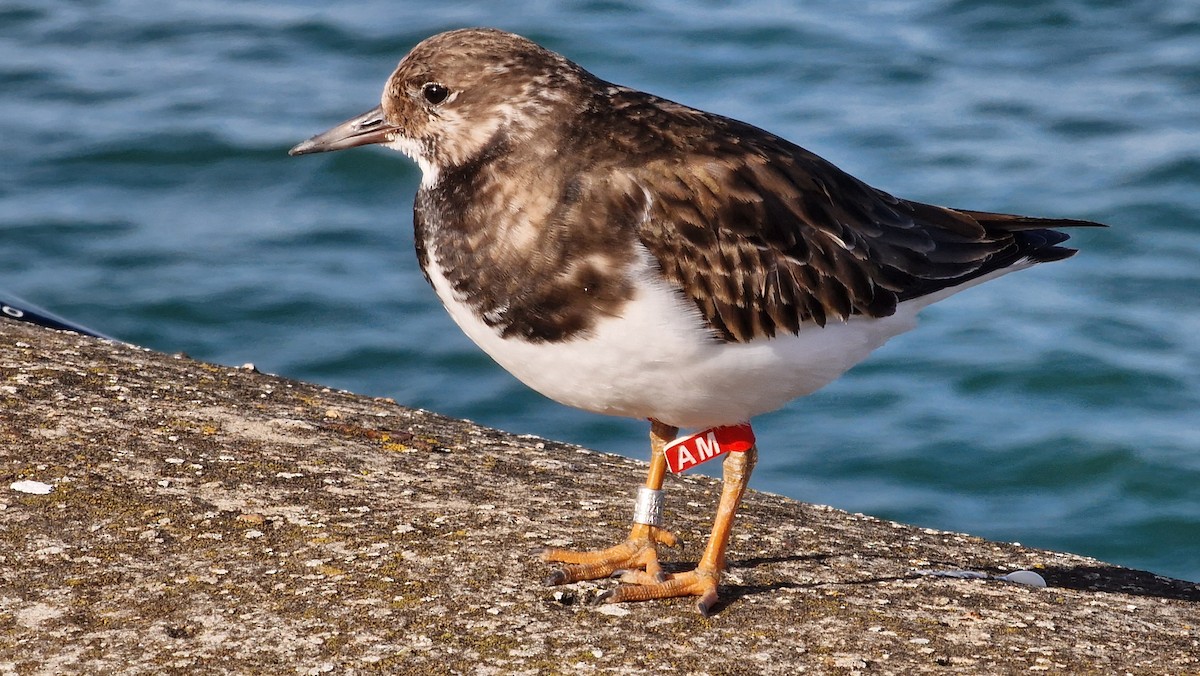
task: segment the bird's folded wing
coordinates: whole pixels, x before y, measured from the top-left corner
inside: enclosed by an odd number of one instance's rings
[[[645,213],[638,226],[641,241],[658,261],[668,279],[682,289],[723,339],[740,342],[798,331],[804,322],[821,326],[856,315],[883,317],[894,313],[898,303],[956,285],[1023,259],[1052,260],[1069,256],[1074,250],[1054,246],[1067,236],[1044,228],[1091,224],[1086,222],[963,211],[906,201],[870,187],[805,150],[763,133],[748,144],[743,138],[722,143],[719,136],[687,159],[652,160],[631,171],[646,195]]]

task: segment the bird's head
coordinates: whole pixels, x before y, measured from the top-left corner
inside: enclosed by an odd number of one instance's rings
[[[300,143],[288,152],[293,155],[330,151],[371,144],[382,144],[407,154],[421,166],[426,184],[434,184],[440,171],[465,164],[502,140],[511,146],[537,138],[555,125],[566,124],[564,106],[591,76],[572,62],[522,37],[493,29],[464,29],[434,35],[418,44],[399,64],[385,86],[379,106]]]

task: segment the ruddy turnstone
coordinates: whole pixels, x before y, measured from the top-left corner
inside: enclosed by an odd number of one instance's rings
[[[435,35],[418,44],[399,64],[384,88],[381,105],[295,146],[292,156],[379,143],[409,155],[423,170],[414,210],[416,252],[425,276],[459,327],[495,361],[533,389],[561,403],[589,411],[650,420],[651,454],[649,475],[637,498],[633,528],[624,543],[602,551],[546,550],[542,559],[565,564],[550,576],[551,585],[600,578],[623,570],[622,583],[602,598],[609,602],[694,595],[706,615],[715,604],[732,521],[758,453],[747,421],[830,383],[892,337],[914,328],[919,309],[976,284],[1034,264],[1064,259],[1076,251],[1059,246],[1068,236],[1051,228],[1099,224],[946,208],[905,200],[873,188],[793,143],[756,127],[601,80],[574,63],[520,36],[491,29],[463,29]],[[657,548],[677,541],[661,524],[663,474],[725,452],[724,485],[711,536],[695,570],[665,575]],[[704,429],[702,433],[673,442],[680,428]]]

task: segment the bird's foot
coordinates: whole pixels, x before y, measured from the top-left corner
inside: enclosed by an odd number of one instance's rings
[[[591,580],[609,577],[620,570],[622,581],[637,584],[657,584],[667,579],[658,560],[658,546],[676,547],[679,541],[670,532],[658,527],[635,523],[628,540],[609,549],[579,552],[563,549],[546,549],[540,554],[543,561],[568,564],[553,572],[546,580],[547,585],[558,585],[584,580]]]
[[[636,577],[623,576],[621,585],[600,595],[596,600],[599,603],[612,603],[692,596],[699,597],[696,604],[698,611],[707,618],[718,601],[717,586],[722,571],[699,567],[690,571],[668,575],[663,579],[655,581]]]
[[[609,577],[619,573],[620,585],[596,597],[596,603],[616,603],[678,597],[697,596],[697,608],[706,618],[718,601],[717,586],[722,571],[701,566],[687,572],[668,574],[664,572],[658,559],[657,545],[676,547],[679,541],[670,533],[660,528],[638,524],[625,542],[604,550],[579,552],[562,549],[546,549],[540,555],[544,561],[566,563],[563,567],[554,571],[546,580],[548,586]]]

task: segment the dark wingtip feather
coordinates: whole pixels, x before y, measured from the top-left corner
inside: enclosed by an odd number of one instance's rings
[[[1074,256],[1079,250],[1066,247],[1051,246],[1046,248],[1036,250],[1027,255],[1031,261],[1038,263],[1052,262],[1062,260]]]
[[[954,209],[956,211],[971,217],[986,228],[1014,232],[1021,231],[1084,227],[1110,227],[1105,224],[1087,220],[1063,218],[1050,218]]]
[[[1061,243],[1066,241],[1071,237],[1066,233],[1055,229],[1041,228],[1043,229],[1019,230],[1013,233],[1014,241],[1017,247],[1018,255],[1037,263],[1058,261],[1075,255],[1078,251],[1072,248],[1056,246]],[[1087,222],[1078,222],[1103,227],[1108,227],[1097,223]]]

